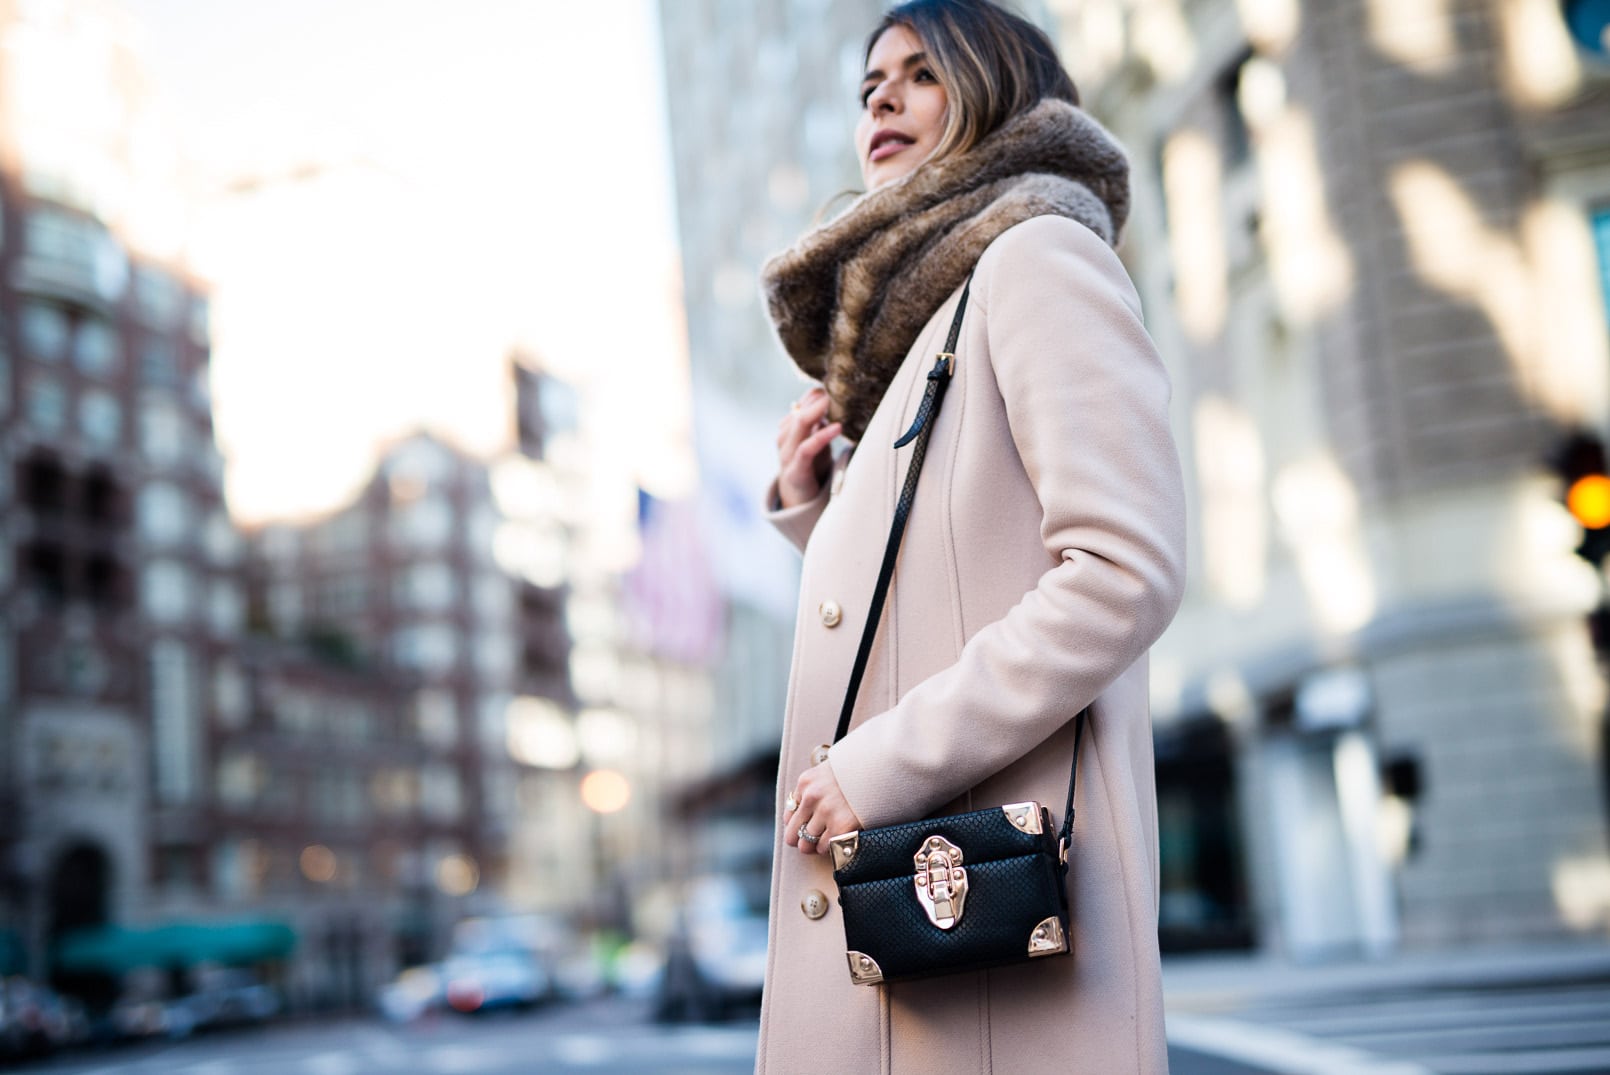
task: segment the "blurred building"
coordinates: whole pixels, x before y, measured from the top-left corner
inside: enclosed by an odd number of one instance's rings
[[[759,270],[765,259],[789,245],[820,216],[842,208],[861,186],[853,146],[863,38],[886,6],[874,0],[775,0],[737,5],[709,0],[663,0],[660,8],[702,501],[718,584],[726,603],[726,646],[716,672],[710,776],[683,789],[682,810],[707,828],[709,849],[734,865],[769,870],[777,761],[798,590],[798,556],[761,518],[762,496],[775,471],[775,422],[807,387],[775,340],[760,293]]]
[[[503,849],[514,815],[513,773],[505,742],[505,712],[513,696],[519,658],[517,590],[492,557],[498,519],[486,466],[426,433],[403,439],[382,455],[373,478],[350,504],[316,521],[266,525],[252,534],[254,618],[278,638],[296,640],[381,676],[408,676],[418,683],[414,704],[417,734],[433,758],[428,792],[440,814],[455,821],[460,844],[449,853],[467,856],[484,881],[496,889],[504,879]]]
[[[722,645],[719,599],[709,575],[708,554],[691,502],[667,502],[610,481],[599,461],[598,433],[583,420],[583,401],[571,387],[542,372],[533,359],[518,355],[514,363],[519,452],[496,464],[495,489],[506,520],[497,543],[500,556],[534,594],[549,593],[563,611],[563,692],[530,682],[510,713],[510,749],[528,767],[520,794],[544,823],[527,827],[517,839],[511,893],[529,906],[564,909],[589,926],[626,927],[632,914],[662,883],[685,872],[689,857],[676,820],[666,811],[666,798],[709,771],[712,733],[710,670]]]
[[[157,193],[168,174],[124,23],[101,5],[3,5],[0,13],[0,414],[0,789],[8,807],[0,826],[0,927],[20,935],[29,968],[38,973],[50,944],[71,930],[153,912],[204,869],[209,827],[205,723],[211,686],[229,673],[244,608],[239,545],[224,508],[208,390],[208,301],[175,253],[169,200]]]
[[[1124,255],[1175,381],[1176,425],[1190,489],[1192,586],[1183,611],[1153,656],[1166,942],[1176,947],[1255,945],[1304,958],[1610,930],[1604,774],[1606,685],[1585,623],[1602,583],[1572,551],[1578,535],[1546,463],[1571,427],[1605,432],[1610,364],[1605,288],[1610,169],[1610,71],[1603,51],[1603,5],[1471,0],[1436,4],[1213,0],[1189,3],[1061,2],[1063,42],[1088,104],[1132,151],[1136,199]]]

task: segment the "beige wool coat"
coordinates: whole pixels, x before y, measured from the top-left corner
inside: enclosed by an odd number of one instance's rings
[[[757,1071],[789,1073],[1153,1073],[1167,1070],[1157,937],[1158,850],[1146,653],[1178,608],[1183,586],[1184,506],[1178,460],[1168,424],[1169,381],[1141,322],[1137,294],[1109,244],[1078,222],[1046,214],[1011,227],[989,245],[977,263],[951,385],[932,437],[886,610],[847,736],[831,748],[830,766],[852,808],[867,827],[1030,799],[1046,804],[1059,825],[1072,754],[1073,717],[1094,702],[1081,761],[1069,885],[1073,954],[987,972],[872,987],[851,985],[829,855],[804,855],[779,843],[772,878],[770,940]],[[836,458],[833,478],[813,502],[771,514],[772,522],[804,552],[802,590],[785,718],[776,808],[833,733],[910,450],[890,447],[911,422],[960,295],[957,289],[920,332],[855,450]]]

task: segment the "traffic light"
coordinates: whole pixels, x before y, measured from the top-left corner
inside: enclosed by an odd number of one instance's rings
[[[1582,430],[1572,432],[1561,442],[1552,459],[1553,467],[1561,478],[1565,503],[1570,513],[1583,528],[1583,537],[1576,550],[1577,554],[1598,568],[1610,553],[1610,474],[1604,442],[1595,434]]]

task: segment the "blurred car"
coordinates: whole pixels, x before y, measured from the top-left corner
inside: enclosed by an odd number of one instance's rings
[[[698,879],[688,886],[678,923],[667,943],[667,954],[656,1011],[662,1020],[723,1018],[740,1009],[758,1005],[765,975],[768,932],[765,887],[738,875],[718,875]]]
[[[196,991],[162,1004],[162,1034],[178,1040],[198,1031],[254,1025],[265,1022],[280,1012],[282,1006],[278,993],[246,969],[215,967],[198,972]]]
[[[81,1005],[21,976],[13,976],[0,981],[0,1058],[41,1055],[85,1041],[88,1035],[88,1021]]]
[[[383,1016],[391,1022],[402,1023],[411,1022],[440,1007],[444,1002],[444,984],[440,967],[436,965],[422,965],[404,969],[395,980],[382,988],[378,998],[378,1006]]]
[[[442,964],[443,995],[448,1006],[461,1013],[481,1013],[504,1008],[530,1008],[550,995],[551,981],[534,954],[524,949],[508,949],[451,957]]]

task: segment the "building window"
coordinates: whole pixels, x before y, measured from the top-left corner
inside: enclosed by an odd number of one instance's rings
[[[166,466],[177,464],[182,459],[184,452],[184,431],[182,417],[177,410],[165,402],[151,401],[143,406],[141,414],[141,445],[143,453],[150,462]]]
[[[199,745],[190,655],[180,642],[164,639],[152,647],[149,664],[156,795],[161,802],[173,804],[190,802],[195,798]]]
[[[211,331],[210,302],[204,297],[196,297],[191,305],[189,329],[192,341],[200,346],[205,347],[211,342]]]
[[[303,615],[303,604],[300,584],[294,581],[281,581],[270,588],[268,594],[268,607],[270,622],[275,632],[283,636],[288,636],[298,631],[302,625]]]
[[[110,449],[117,447],[122,432],[122,413],[120,405],[113,395],[101,390],[91,390],[81,399],[79,406],[80,429],[87,442],[99,448]]]
[[[66,556],[59,545],[52,543],[40,543],[25,547],[23,554],[23,570],[25,584],[30,591],[53,605],[65,602],[68,592],[68,576]]]
[[[142,344],[140,350],[140,379],[142,384],[154,387],[174,387],[180,382],[178,348],[173,341],[158,337],[148,337]]]
[[[453,514],[447,502],[439,497],[426,494],[398,508],[392,518],[393,540],[398,545],[415,549],[439,548],[445,544],[452,530]]]
[[[56,305],[33,301],[23,304],[20,320],[21,336],[26,355],[34,359],[51,362],[59,361],[65,355],[69,334],[69,324],[65,311]]]
[[[213,708],[219,724],[225,728],[238,729],[246,724],[249,713],[249,694],[246,680],[240,669],[231,661],[224,659],[216,664],[213,677]]]
[[[458,634],[453,628],[443,624],[427,624],[403,628],[394,635],[393,658],[398,665],[433,675],[441,675],[451,670],[458,659]]]
[[[265,773],[263,764],[254,754],[235,752],[226,755],[217,765],[216,794],[220,804],[236,809],[248,808],[253,805],[262,789]]]
[[[424,690],[416,693],[414,701],[416,731],[420,739],[428,745],[435,747],[451,747],[457,740],[457,713],[453,694],[443,690]]]
[[[444,821],[454,821],[462,814],[462,797],[458,774],[447,765],[438,763],[424,766],[420,774],[421,807],[424,814],[433,820]]]
[[[1221,147],[1223,151],[1226,171],[1232,171],[1249,161],[1251,145],[1250,135],[1240,101],[1240,90],[1242,74],[1253,54],[1247,50],[1223,71],[1216,85],[1221,125]]]
[[[244,600],[240,591],[232,582],[218,581],[212,585],[209,607],[210,620],[214,633],[224,636],[231,636],[239,633],[244,623]]]
[[[157,561],[147,565],[143,576],[142,603],[146,615],[157,623],[176,624],[189,618],[192,604],[191,579],[187,570],[182,564],[171,561]]]
[[[89,317],[79,323],[74,339],[73,351],[74,359],[80,370],[89,375],[99,377],[109,376],[116,371],[118,355],[118,342],[116,334],[108,323],[100,318]]]
[[[151,482],[139,494],[137,514],[139,531],[142,539],[153,545],[169,545],[177,543],[189,532],[192,524],[188,498],[177,486],[164,482]]]
[[[212,514],[207,523],[204,538],[207,551],[212,563],[217,566],[232,566],[237,563],[240,557],[240,538],[225,512],[219,511]]]
[[[85,573],[84,577],[86,597],[92,605],[104,609],[112,608],[123,604],[125,599],[124,572],[116,560],[107,554],[91,555],[85,562]]]
[[[404,608],[428,612],[444,612],[452,606],[454,594],[452,573],[445,564],[428,562],[415,565],[405,571],[398,603]]]
[[[22,463],[19,485],[21,502],[40,515],[52,516],[60,514],[64,510],[66,499],[67,475],[59,463],[49,455],[34,455]]]
[[[27,405],[29,421],[40,433],[52,436],[60,436],[65,429],[69,395],[63,385],[55,379],[37,376],[31,379]]]
[[[149,266],[141,266],[136,269],[134,275],[134,287],[136,308],[141,319],[148,325],[164,329],[173,326],[178,318],[185,293],[180,282],[167,273]]]
[[[82,489],[82,510],[85,520],[100,524],[120,524],[124,517],[123,496],[116,481],[108,471],[100,467],[94,467],[85,477]]]

